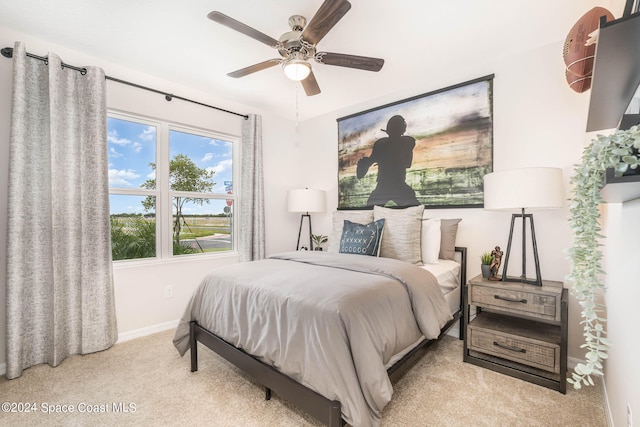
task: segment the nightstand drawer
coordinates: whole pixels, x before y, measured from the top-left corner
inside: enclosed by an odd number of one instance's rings
[[[530,292],[507,285],[497,286],[485,286],[481,284],[477,284],[470,288],[469,304],[478,306],[511,312],[511,313],[534,317],[551,321],[559,321],[560,303],[559,294],[546,294],[538,292]]]
[[[468,326],[468,349],[491,355],[555,373],[560,372],[560,338],[558,328],[541,322],[531,322],[494,313],[483,312],[473,321]]]

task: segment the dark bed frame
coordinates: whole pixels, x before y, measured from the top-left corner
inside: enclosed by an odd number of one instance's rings
[[[249,375],[266,388],[266,400],[271,399],[271,391],[275,392],[283,398],[330,427],[344,426],[341,414],[341,402],[330,400],[292,379],[240,349],[239,349],[198,325],[197,321],[191,321],[190,326],[191,372],[198,371],[197,341],[201,343]],[[391,382],[396,382],[411,367],[416,363],[430,345],[441,338],[453,325],[459,319],[460,325],[459,337],[463,340],[463,323],[461,319],[463,312],[463,297],[466,281],[466,266],[467,258],[466,247],[455,247],[456,252],[460,254],[461,260],[460,287],[460,305],[452,320],[447,323],[442,329],[439,337],[435,340],[424,340],[417,346],[387,370]]]

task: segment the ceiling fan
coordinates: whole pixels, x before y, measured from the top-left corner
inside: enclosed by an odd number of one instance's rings
[[[315,48],[323,38],[351,8],[350,2],[346,0],[325,0],[307,26],[305,17],[298,15],[294,15],[289,18],[289,24],[291,31],[285,33],[277,40],[218,11],[212,11],[206,16],[211,20],[235,30],[278,50],[281,58],[270,59],[229,73],[229,77],[238,78],[281,64],[287,77],[293,80],[301,81],[306,94],[310,96],[315,95],[321,92],[309,62],[312,58],[317,63],[378,72],[384,64],[384,59],[319,51]]]

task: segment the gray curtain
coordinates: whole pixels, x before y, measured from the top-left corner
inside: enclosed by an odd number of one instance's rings
[[[241,177],[241,203],[239,247],[240,261],[247,261],[263,259],[265,255],[264,192],[263,178],[262,137],[262,126],[261,115],[249,115],[249,118],[243,121],[242,130],[242,154]]]
[[[49,53],[48,64],[26,56],[25,46],[18,41],[14,49],[13,97],[10,140],[7,261],[7,379],[19,377],[23,369],[41,363],[57,366],[69,355],[90,353],[108,348],[117,340],[112,272],[109,221],[105,85],[105,74],[100,68],[87,67],[86,75],[62,66],[60,58]]]

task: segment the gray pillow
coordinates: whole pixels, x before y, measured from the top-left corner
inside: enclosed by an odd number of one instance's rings
[[[454,219],[441,219],[441,241],[439,258],[446,260],[455,260],[455,249],[458,224],[461,220],[461,218]]]
[[[382,219],[365,225],[351,222],[348,220],[344,220],[342,238],[341,236],[339,252],[341,253],[356,254],[374,256],[378,257],[380,250],[380,243],[383,233],[385,220]]]
[[[381,245],[380,256],[390,258],[398,259],[410,263],[423,266],[421,254],[421,234],[422,218],[424,210],[424,205],[400,209],[394,209],[377,206],[373,208],[374,220],[385,219],[385,230]]]
[[[355,223],[366,224],[373,222],[373,211],[371,210],[361,211],[356,210],[352,211],[333,211],[332,227],[332,231],[329,239],[328,252],[337,253],[339,252],[340,242],[343,231],[344,220],[348,220]]]

